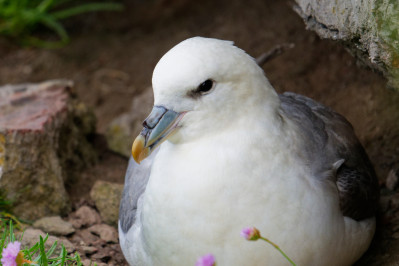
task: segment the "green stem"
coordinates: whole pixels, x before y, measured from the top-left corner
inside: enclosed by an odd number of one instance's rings
[[[270,244],[280,252],[291,264],[291,265],[296,266],[296,265],[280,248],[280,247],[268,239],[261,236],[260,235],[260,239],[261,239]]]

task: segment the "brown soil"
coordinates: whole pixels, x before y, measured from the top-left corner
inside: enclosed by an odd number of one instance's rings
[[[255,57],[279,44],[292,42],[296,46],[265,65],[264,71],[278,92],[292,91],[306,95],[327,105],[346,116],[353,125],[374,164],[380,180],[382,191],[382,208],[377,236],[370,251],[357,265],[389,265],[399,262],[399,212],[398,193],[384,188],[385,179],[391,169],[399,167],[399,94],[386,88],[386,81],[378,74],[358,66],[355,59],[338,43],[327,40],[321,40],[312,32],[306,31],[303,22],[294,12],[287,1],[228,0],[216,1],[208,0],[192,2],[185,0],[160,0],[147,2],[126,0],[126,9],[123,13],[91,14],[67,21],[68,30],[72,36],[73,42],[60,50],[45,50],[30,48],[21,48],[4,40],[0,41],[0,84],[10,83],[33,82],[56,78],[66,78],[74,80],[78,96],[95,111],[98,119],[98,132],[103,133],[111,120],[123,112],[129,111],[132,98],[151,84],[152,70],[161,56],[174,45],[188,37],[203,36],[232,40],[239,46]],[[94,181],[99,179],[123,183],[124,171],[128,160],[103,150],[99,164],[84,172],[78,184],[68,190],[76,207],[82,199],[88,200],[89,191]],[[101,150],[105,144],[99,144]],[[122,256],[117,251],[115,256]]]

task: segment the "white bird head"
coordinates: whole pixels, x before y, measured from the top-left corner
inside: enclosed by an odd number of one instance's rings
[[[152,150],[168,138],[175,143],[188,141],[209,134],[219,129],[228,127],[231,122],[239,117],[243,112],[260,104],[274,108],[278,106],[278,96],[264,75],[263,70],[256,64],[255,60],[242,50],[233,45],[233,42],[201,37],[196,37],[185,40],[174,47],[163,56],[154,69],[152,81],[154,93],[154,109],[144,123],[144,129],[136,139],[132,148],[132,155],[138,163],[149,155]]]

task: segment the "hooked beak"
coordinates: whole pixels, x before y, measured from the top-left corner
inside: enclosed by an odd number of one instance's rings
[[[137,136],[132,146],[132,155],[135,161],[139,164],[143,160],[149,156],[153,150],[166,140],[178,125],[183,116],[184,116],[185,112],[179,113],[173,111],[166,108],[162,106],[154,106],[149,116],[144,120],[143,125],[144,127],[140,134]]]

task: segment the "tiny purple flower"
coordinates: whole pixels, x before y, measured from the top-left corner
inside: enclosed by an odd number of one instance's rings
[[[254,227],[245,227],[241,232],[241,236],[248,240],[254,241],[259,239],[260,238],[260,234],[259,230]]]
[[[195,266],[214,266],[216,265],[215,261],[215,257],[211,254],[207,254],[199,258],[196,263]]]
[[[21,243],[17,241],[16,241],[8,244],[7,247],[3,249],[2,253],[2,257],[1,262],[3,266],[17,266],[17,262],[16,262],[18,255],[20,251],[20,247]]]

